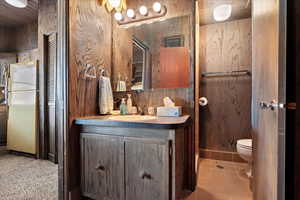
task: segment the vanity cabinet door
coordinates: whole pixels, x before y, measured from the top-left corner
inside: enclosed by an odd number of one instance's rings
[[[125,138],[125,180],[126,200],[168,200],[169,198],[169,145],[167,141],[163,141],[148,139],[143,139]]]
[[[123,137],[118,137],[83,133],[81,137],[81,188],[83,196],[91,198],[97,200],[124,200],[124,142]]]

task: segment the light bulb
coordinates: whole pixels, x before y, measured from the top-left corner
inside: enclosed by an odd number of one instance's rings
[[[28,3],[27,0],[5,0],[7,3],[15,7],[20,8],[25,8],[26,7]]]
[[[146,16],[148,12],[148,10],[146,6],[141,6],[139,10],[139,13],[144,16]]]
[[[135,13],[133,9],[128,9],[127,12],[127,16],[130,18],[134,18],[135,17]]]
[[[108,1],[113,8],[117,8],[120,7],[121,3],[121,0],[110,0]]]
[[[215,21],[224,21],[230,18],[232,11],[232,5],[228,4],[223,4],[221,5],[220,5],[214,8],[213,13],[213,14]]]
[[[123,16],[120,12],[116,12],[114,15],[115,19],[118,21],[122,21],[123,20]]]
[[[162,6],[161,5],[159,2],[155,2],[153,5],[153,10],[158,13],[162,12],[161,11]]]

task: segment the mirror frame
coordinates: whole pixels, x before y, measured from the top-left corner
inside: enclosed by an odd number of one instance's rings
[[[147,80],[146,80],[148,72],[147,74],[147,72],[151,67],[149,62],[148,59],[150,53],[149,52],[149,48],[141,41],[135,37],[133,36],[132,42],[141,49],[142,49],[143,53],[143,64],[142,81],[142,89],[137,89],[135,90],[131,89],[132,87],[131,85],[130,90],[131,91],[145,91],[146,88],[147,90],[147,86],[146,84]],[[148,66],[148,70],[147,69]],[[133,66],[133,63],[132,64]]]

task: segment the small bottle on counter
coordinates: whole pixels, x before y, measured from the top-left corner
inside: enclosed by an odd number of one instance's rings
[[[127,94],[128,97],[127,102],[127,112],[128,114],[132,114],[132,109],[133,111],[132,107],[133,109],[132,103],[131,94]]]
[[[122,100],[120,106],[120,114],[123,115],[127,115],[128,112],[127,107],[125,100],[125,98],[122,98]]]

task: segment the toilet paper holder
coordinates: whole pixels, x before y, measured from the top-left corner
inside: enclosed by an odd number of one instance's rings
[[[205,106],[207,106],[208,102],[207,98],[206,97],[202,97],[200,98],[199,99],[199,104],[204,107]]]

